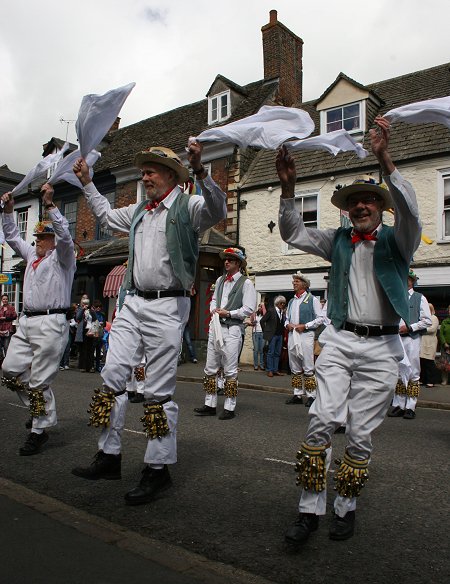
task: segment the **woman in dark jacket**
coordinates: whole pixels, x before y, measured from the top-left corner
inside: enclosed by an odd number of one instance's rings
[[[92,370],[94,373],[94,354],[93,350],[95,337],[90,335],[90,330],[92,326],[93,322],[97,321],[97,316],[94,310],[90,306],[90,300],[87,298],[83,298],[80,306],[77,310],[75,317],[77,324],[77,329],[75,337],[75,342],[78,346],[79,357],[78,366],[80,371],[90,372]]]

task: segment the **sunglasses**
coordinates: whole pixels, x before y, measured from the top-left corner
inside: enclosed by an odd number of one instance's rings
[[[363,196],[356,198],[352,198],[347,200],[347,204],[349,209],[354,207],[361,203],[364,205],[368,205],[383,200],[379,197],[374,195],[365,195],[367,196]]]

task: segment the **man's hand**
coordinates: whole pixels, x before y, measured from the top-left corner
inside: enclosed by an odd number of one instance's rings
[[[4,206],[3,208],[5,213],[12,213],[14,210],[14,199],[11,192],[7,192],[2,195],[0,200],[3,202]]]
[[[377,127],[376,129],[371,129],[369,132],[371,143],[371,150],[378,160],[384,174],[390,175],[395,169],[395,167],[388,151],[390,132],[390,125],[388,121],[381,116],[377,116],[374,121]]]
[[[189,163],[194,172],[200,171],[202,169],[201,154],[204,147],[198,141],[194,140],[189,142],[187,149],[187,155]]]
[[[290,198],[294,197],[296,180],[296,171],[295,162],[284,144],[279,150],[276,159],[276,168],[278,176],[280,180],[282,191],[281,198]]]
[[[408,327],[404,324],[399,327],[399,334],[405,334],[409,332],[409,331]]]
[[[83,158],[78,158],[73,167],[73,171],[84,187],[91,182],[92,182],[91,178],[89,174],[89,168],[86,162]]]
[[[52,205],[53,203],[53,199],[54,191],[53,187],[50,184],[46,183],[41,187],[41,194],[42,202],[44,206]]]
[[[215,311],[219,316],[221,318],[227,318],[229,313],[229,311],[221,308],[217,308]]]

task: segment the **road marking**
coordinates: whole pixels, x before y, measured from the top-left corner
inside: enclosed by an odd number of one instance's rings
[[[124,428],[124,431],[136,434],[143,435],[145,436],[146,435],[145,432],[139,431],[137,431],[129,429]]]
[[[15,407],[26,409],[29,409],[28,406],[23,405],[19,404],[12,403],[8,402],[8,405]]]
[[[278,463],[294,466],[296,465],[296,463],[273,458],[264,458],[265,461],[273,462]]]

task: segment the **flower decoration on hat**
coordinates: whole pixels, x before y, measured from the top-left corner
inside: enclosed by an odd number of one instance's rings
[[[419,279],[418,277],[412,269],[411,268],[409,269],[408,278],[414,279],[413,280],[415,281]]]
[[[39,235],[55,235],[55,232],[51,221],[38,221],[35,226],[33,236]]]

